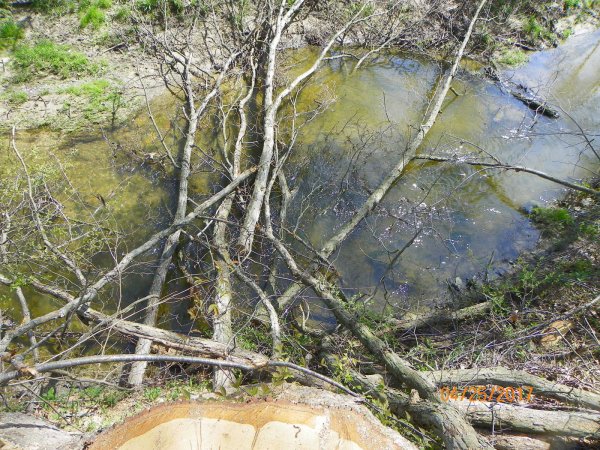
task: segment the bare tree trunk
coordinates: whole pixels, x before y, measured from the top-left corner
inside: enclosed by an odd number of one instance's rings
[[[232,290],[230,265],[231,261],[227,241],[227,221],[230,215],[235,195],[233,192],[222,203],[217,212],[213,240],[218,253],[215,259],[215,267],[217,274],[215,289],[215,298],[214,302],[216,309],[213,319],[213,340],[230,346],[233,336],[231,310],[231,302]],[[245,108],[254,93],[256,68],[251,54],[250,62],[252,69],[252,79],[246,95],[239,101],[238,112],[240,123],[234,149],[230,174],[233,180],[239,176],[243,143],[247,129],[247,120]],[[213,388],[217,389],[230,386],[233,379],[231,371],[216,368],[213,377]]]
[[[270,44],[265,82],[263,135],[263,145],[252,197],[248,205],[238,241],[238,245],[247,256],[250,252],[253,244],[255,227],[258,222],[265,197],[271,164],[273,159],[275,143],[275,132],[277,113],[284,99],[290,95],[302,82],[310,77],[316,72],[331,48],[337,41],[351,26],[366,19],[361,17],[362,13],[370,2],[365,2],[348,22],[331,37],[309,69],[304,72],[297,77],[273,99],[273,87],[277,56],[277,48],[283,31],[290,23],[304,0],[298,0],[282,19],[278,19],[274,37]]]
[[[173,223],[181,222],[186,217],[188,198],[188,184],[191,166],[191,156],[195,141],[195,136],[200,118],[204,113],[211,100],[216,96],[230,66],[239,53],[235,53],[229,57],[210,92],[205,96],[200,105],[196,107],[194,90],[191,84],[191,71],[192,59],[191,55],[186,56],[181,76],[187,102],[188,127],[186,133],[186,140],[182,150],[179,165],[179,181],[178,198]],[[161,291],[164,285],[173,256],[179,243],[180,231],[176,230],[168,237],[162,252],[149,294],[149,298],[144,321],[146,325],[154,326],[156,323]],[[132,365],[128,378],[128,383],[132,386],[138,386],[142,383],[147,363],[146,361],[139,361]],[[151,342],[141,339],[136,346],[135,354],[149,354]]]
[[[168,237],[163,249],[158,267],[157,267],[149,293],[149,298],[145,316],[144,324],[151,326],[156,324],[161,294],[173,256],[179,243],[180,229],[176,231]],[[179,188],[177,206],[173,222],[181,221],[185,216],[187,210],[188,194],[188,180],[190,172],[190,162],[199,116],[193,108],[189,113],[191,118],[188,126],[187,135],[180,162]],[[128,383],[132,386],[141,386],[147,364],[146,360],[133,363],[128,376]],[[141,338],[136,345],[135,353],[140,355],[149,354],[151,345],[151,341]]]

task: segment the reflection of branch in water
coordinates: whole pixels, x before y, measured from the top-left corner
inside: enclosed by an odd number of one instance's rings
[[[468,165],[485,167],[489,169],[508,170],[529,173],[575,190],[596,196],[600,196],[600,191],[554,177],[544,172],[533,169],[523,166],[517,166],[506,164],[491,163],[483,161],[476,161],[464,159],[451,158],[434,156],[435,155],[419,155],[414,157],[414,159],[444,162],[451,162],[461,164],[468,164]]]

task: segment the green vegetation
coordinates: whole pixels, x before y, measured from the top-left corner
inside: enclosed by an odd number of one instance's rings
[[[547,28],[540,23],[536,17],[530,16],[525,22],[523,26],[523,31],[527,36],[532,43],[534,44],[540,41],[545,41],[556,42],[556,35],[548,30]]]
[[[85,119],[94,123],[100,122],[103,116],[110,115],[112,124],[115,123],[117,111],[123,106],[123,101],[122,92],[116,87],[106,80],[95,80],[88,83],[70,87],[64,90],[63,92],[84,100],[83,115]],[[74,102],[67,101],[65,107],[70,108]]]
[[[114,16],[114,19],[119,22],[124,22],[128,21],[131,16],[131,11],[130,7],[126,6],[122,6],[117,9],[117,10]]]
[[[500,55],[497,60],[500,64],[511,66],[515,66],[520,65],[528,61],[528,56],[524,51],[517,49],[505,49]]]
[[[97,29],[101,27],[106,21],[106,15],[101,9],[94,5],[91,5],[88,9],[84,11],[83,15],[81,16],[80,25],[81,28],[85,28],[90,25],[92,29]]]
[[[577,8],[581,6],[581,1],[579,0],[565,0],[563,3],[564,9],[567,10]]]
[[[569,232],[573,235],[574,229],[574,219],[566,208],[551,208],[535,207],[530,216],[532,220],[536,223],[541,230],[543,235],[549,237],[556,236],[562,233]]]
[[[16,48],[14,54],[14,65],[17,72],[15,77],[15,81],[20,82],[28,81],[37,75],[56,75],[62,78],[73,77],[84,75],[94,75],[100,73],[104,65],[91,62],[84,54],[74,51],[69,47],[65,45],[59,45],[48,40],[44,40],[32,45],[24,45]]]
[[[160,20],[164,18],[165,13],[182,18],[186,7],[183,0],[137,0],[135,4],[136,9],[143,14],[152,17],[156,20]],[[188,3],[190,7],[201,7],[205,13],[208,9],[201,0],[192,0]],[[242,0],[242,10],[247,1]]]
[[[17,42],[24,37],[24,31],[22,27],[16,22],[11,18],[0,21],[0,49],[12,47],[14,48]]]
[[[162,389],[159,387],[150,387],[144,390],[144,397],[147,401],[152,402],[159,398],[160,397],[162,393]]]
[[[563,208],[551,208],[535,207],[532,212],[531,216],[534,221],[540,224],[559,227],[562,229],[566,226],[572,225],[574,221],[573,218],[567,209]]]
[[[32,4],[34,9],[44,13],[63,14],[73,13],[77,8],[77,0],[33,0]]]
[[[27,102],[29,97],[27,93],[23,91],[9,91],[2,95],[2,99],[7,101],[10,104],[15,105],[19,105]]]
[[[108,9],[112,6],[112,0],[97,0],[84,6],[84,3],[81,4],[80,9],[81,16],[80,23],[80,28],[85,28],[90,25],[92,29],[99,29],[106,21],[106,15],[104,11]]]

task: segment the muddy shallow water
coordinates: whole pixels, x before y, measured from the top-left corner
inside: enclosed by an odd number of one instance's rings
[[[483,171],[464,165],[420,163],[412,165],[379,207],[349,238],[333,258],[345,288],[351,293],[358,289],[375,294],[374,306],[391,305],[396,311],[437,303],[448,296],[448,281],[463,283],[473,275],[498,271],[521,252],[534,246],[539,236],[523,211],[535,204],[543,205],[561,196],[565,190],[555,184],[529,175]],[[311,109],[328,98],[336,98],[330,109],[305,126],[290,161],[289,183],[300,190],[289,214],[290,227],[301,214],[303,225],[297,229],[317,247],[344,221],[400,157],[428,102],[429,91],[441,71],[435,63],[414,56],[382,55],[375,63],[352,73],[352,64],[333,62],[318,74],[314,86],[304,90],[297,107]],[[452,86],[459,95],[449,94],[440,115],[420,152],[463,155],[477,146],[505,162],[532,167],[564,179],[581,179],[599,167],[574,131],[579,131],[575,121],[585,130],[600,130],[600,31],[574,37],[559,48],[532,54],[528,64],[505,72],[505,76],[529,87],[568,113],[556,120],[538,116],[487,79],[464,70]],[[103,137],[97,132],[65,141],[47,132],[18,133],[18,143],[26,158],[41,160],[53,150],[47,164],[59,160],[86,206],[80,213],[87,216],[100,206],[100,196],[109,205],[112,220],[127,234],[131,247],[167,223],[175,187],[156,167],[159,144],[144,111],[128,125]],[[109,294],[108,310],[147,294],[148,277],[144,274],[128,278],[121,289]],[[166,96],[153,104],[160,127],[164,130],[174,125],[167,118],[174,102]],[[210,191],[215,176],[199,172],[192,178],[192,199]],[[51,305],[46,298],[34,296],[33,314],[47,312]],[[422,232],[400,258],[393,258],[420,228]],[[3,152],[1,177],[10,177],[10,163]],[[17,307],[5,289],[4,305],[16,311]],[[67,192],[61,195],[66,208],[75,207]],[[187,319],[171,321],[173,328],[186,327]],[[310,197],[313,205],[307,210],[301,200]],[[185,304],[172,312],[181,314],[188,308]]]

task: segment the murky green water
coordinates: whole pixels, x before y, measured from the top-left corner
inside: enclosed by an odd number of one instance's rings
[[[333,258],[345,286],[376,294],[376,303],[402,309],[447,301],[447,280],[466,279],[489,271],[492,275],[517,257],[520,252],[534,246],[539,236],[521,210],[535,204],[544,205],[564,193],[561,187],[537,177],[514,173],[478,172],[474,167],[416,163],[387,196],[382,205],[351,237]],[[321,93],[311,92],[309,98],[324,98],[328,92],[335,91],[337,100],[332,108],[303,131],[303,145],[296,150],[296,162],[305,168],[297,175],[305,195],[321,185],[317,199],[320,206],[306,211],[303,216],[311,226],[303,228],[313,243],[323,242],[365,197],[365,189],[374,188],[401,156],[411,129],[420,121],[432,85],[440,70],[431,62],[397,56],[380,58],[380,63],[352,74],[349,66],[334,66],[320,76]],[[570,180],[592,175],[590,170],[598,171],[598,160],[582,144],[582,137],[568,134],[579,129],[565,114],[558,120],[537,117],[521,103],[482,78],[463,72],[453,86],[460,96],[449,93],[441,114],[420,151],[463,155],[471,147],[459,139],[474,143],[505,162],[527,166]],[[574,38],[559,48],[532,55],[529,63],[505,74],[516,82],[525,84],[573,117],[583,129],[596,134],[600,126],[600,32]],[[393,261],[395,254],[423,226],[423,232],[399,260]],[[386,130],[379,135],[369,137],[369,130]]]
[[[492,272],[535,244],[538,234],[521,210],[532,204],[543,204],[562,195],[562,188],[536,177],[511,173],[481,172],[472,167],[421,163],[412,165],[374,213],[352,235],[333,258],[345,287],[375,293],[376,305],[390,305],[399,310],[438,303],[448,294],[446,280],[467,279],[488,269]],[[385,55],[372,65],[353,73],[351,64],[333,62],[316,77],[317,83],[302,94],[298,108],[317,108],[329,99],[335,100],[330,108],[303,128],[287,174],[291,186],[300,188],[291,210],[290,227],[302,212],[302,224],[297,230],[318,246],[345,220],[402,155],[410,133],[420,121],[434,82],[441,72],[437,65],[429,61],[404,55]],[[19,133],[18,144],[25,156],[42,162],[47,154],[60,161],[85,206],[76,212],[83,217],[92,217],[104,198],[113,220],[120,227],[130,249],[169,221],[175,185],[147,154],[161,151],[153,129],[144,111],[127,126],[105,136],[80,136],[65,142],[48,133]],[[563,178],[583,178],[599,167],[589,154],[582,151],[581,138],[567,133],[578,128],[568,119],[535,118],[531,111],[490,82],[464,71],[453,85],[460,96],[448,95],[441,115],[421,150],[462,154],[471,147],[460,139],[476,144],[507,162],[529,166]],[[537,90],[554,104],[563,107],[586,130],[600,130],[600,32],[573,38],[560,48],[532,55],[530,63],[506,74]],[[140,275],[128,275],[122,289],[104,293],[102,299],[107,310],[146,295],[150,270]],[[163,130],[175,125],[168,120],[174,103],[166,97],[153,102],[157,120]],[[199,173],[193,176],[192,199],[210,191],[215,178],[211,174]],[[34,301],[33,314],[45,313],[54,305],[49,299],[28,293]],[[422,233],[397,261],[395,253],[422,227]],[[3,177],[10,176],[11,158],[2,153]],[[77,203],[63,193],[61,199],[68,210]],[[301,200],[311,198],[312,206],[306,210]],[[6,300],[16,317],[17,304]],[[7,289],[0,294],[13,297]],[[171,136],[168,142],[178,145]]]

